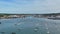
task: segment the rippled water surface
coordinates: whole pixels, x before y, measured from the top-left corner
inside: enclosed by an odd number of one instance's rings
[[[55,21],[57,20],[53,21],[55,20],[50,20],[43,18],[37,18],[31,17],[27,17],[25,18],[21,18],[9,19],[0,19],[0,23],[1,21],[0,26],[0,34],[60,34],[60,21]]]

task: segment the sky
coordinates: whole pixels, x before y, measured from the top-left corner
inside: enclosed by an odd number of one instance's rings
[[[24,14],[38,14],[51,13],[60,13],[60,0],[0,0],[0,13],[11,13]]]

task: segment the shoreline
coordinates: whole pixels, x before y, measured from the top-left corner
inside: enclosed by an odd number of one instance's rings
[[[10,19],[21,18],[27,18],[25,17],[3,17],[1,18],[0,16],[0,19]],[[47,19],[58,20],[60,20],[60,18],[45,18]],[[33,17],[36,18],[42,18],[40,17]],[[43,18],[44,18],[44,17],[43,16]]]

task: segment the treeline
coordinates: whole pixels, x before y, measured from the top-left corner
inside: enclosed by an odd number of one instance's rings
[[[9,16],[11,14],[0,14],[0,17]]]

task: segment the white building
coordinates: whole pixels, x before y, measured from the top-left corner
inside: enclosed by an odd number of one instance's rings
[[[57,15],[56,18],[60,18],[60,15]]]
[[[20,16],[14,15],[10,15],[7,17],[18,17]]]

